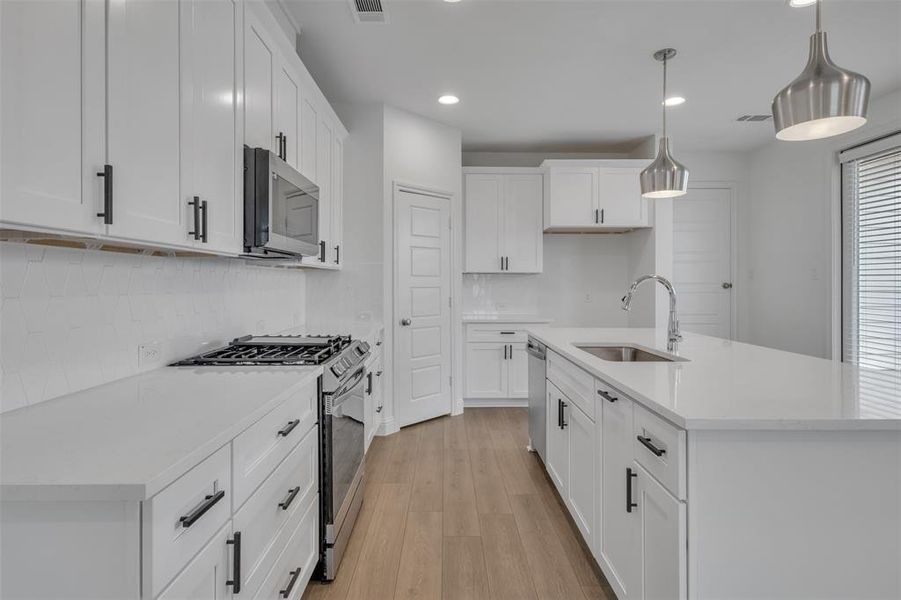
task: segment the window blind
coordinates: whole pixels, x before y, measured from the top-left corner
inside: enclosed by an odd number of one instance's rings
[[[843,323],[843,360],[860,366],[882,371],[901,371],[901,134],[896,134],[842,153],[843,293],[842,303]],[[882,387],[877,380],[874,387]]]

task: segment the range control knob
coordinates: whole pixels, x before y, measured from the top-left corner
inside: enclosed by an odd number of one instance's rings
[[[332,366],[331,369],[332,373],[337,377],[341,377],[345,373],[347,369],[343,364],[339,362]]]

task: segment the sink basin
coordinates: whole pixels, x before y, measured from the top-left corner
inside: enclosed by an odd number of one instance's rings
[[[603,360],[614,362],[682,362],[687,360],[676,356],[658,353],[634,346],[624,345],[576,345],[576,347]]]

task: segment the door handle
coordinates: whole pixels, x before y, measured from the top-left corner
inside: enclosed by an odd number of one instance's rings
[[[568,424],[565,420],[565,408],[568,407],[568,403],[564,402],[561,401],[561,429],[565,429],[568,425]]]
[[[727,290],[732,288],[733,286],[734,285],[730,282],[723,282],[721,285],[722,288]]]
[[[194,230],[187,233],[193,237],[193,239],[199,241],[201,238],[200,213],[201,209],[201,204],[199,196],[194,196],[192,200],[187,203],[193,207]]]
[[[403,318],[402,320],[401,318],[400,325],[403,326],[410,326],[411,324],[411,319],[407,318]]]
[[[104,177],[104,212],[97,213],[97,217],[103,217],[104,223],[108,225],[113,223],[113,167],[107,164],[103,166],[103,171],[97,173],[97,177]]]
[[[226,545],[234,545],[233,556],[233,578],[226,581],[226,586],[233,586],[233,593],[236,594],[240,593],[241,589],[241,573],[240,569],[241,561],[241,532],[235,532],[232,540],[226,540]]]
[[[595,222],[596,224],[600,223],[599,213],[599,209],[595,209]]]
[[[201,217],[201,225],[202,229],[201,238],[200,238],[202,243],[208,243],[208,202],[205,200],[203,200],[200,205]]]
[[[637,478],[637,474],[630,468],[626,468],[626,512],[631,513],[633,508],[637,508],[638,504],[633,502],[632,489],[632,479]]]

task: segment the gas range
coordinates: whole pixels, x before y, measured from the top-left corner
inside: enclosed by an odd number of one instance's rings
[[[209,351],[174,363],[170,366],[267,366],[324,365],[323,390],[327,393],[336,389],[341,381],[351,374],[355,367],[365,361],[370,349],[368,342],[351,340],[350,336],[334,335],[318,335],[304,336],[284,335],[247,336],[234,339],[228,346]]]

